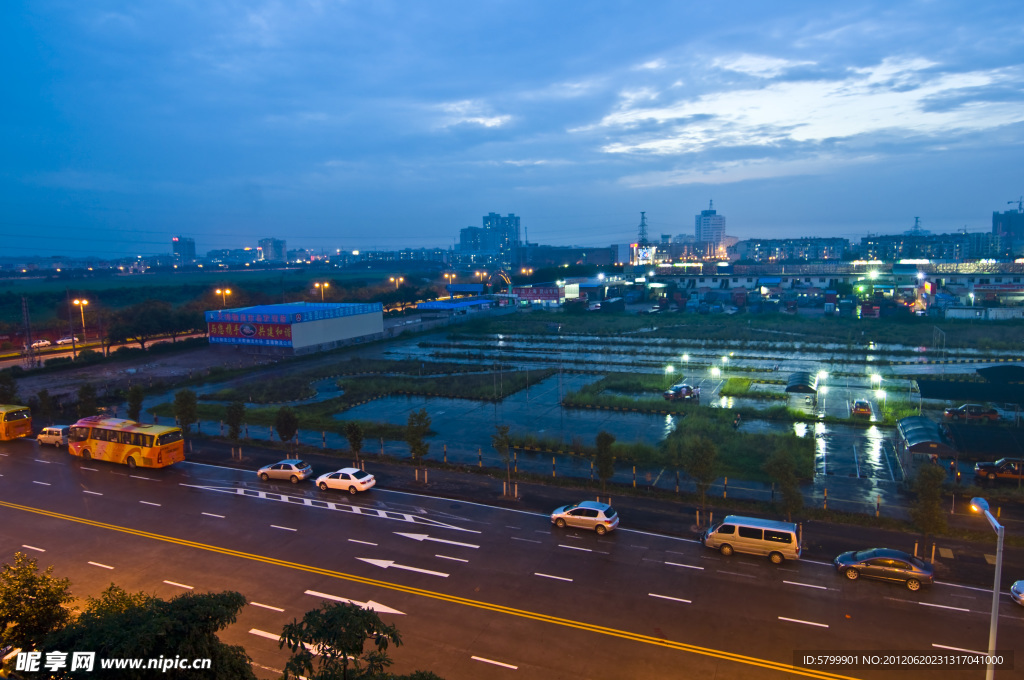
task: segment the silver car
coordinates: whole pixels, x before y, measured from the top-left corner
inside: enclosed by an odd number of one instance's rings
[[[608,504],[591,501],[583,501],[577,504],[559,507],[551,514],[551,522],[559,528],[571,527],[592,530],[601,536],[613,530],[618,526],[619,518],[615,510]]]
[[[268,481],[272,479],[290,480],[293,484],[306,479],[312,476],[313,472],[311,467],[303,461],[294,459],[288,459],[261,468],[256,472],[263,481]]]
[[[316,483],[321,490],[335,489],[346,491],[353,495],[358,492],[368,490],[376,484],[374,476],[360,469],[351,467],[324,474],[317,478]]]

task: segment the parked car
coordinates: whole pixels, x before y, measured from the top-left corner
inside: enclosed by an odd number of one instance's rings
[[[617,527],[619,522],[619,518],[615,510],[608,504],[591,501],[583,501],[577,504],[563,506],[556,509],[551,516],[551,522],[559,528],[572,527],[593,530],[599,535],[603,535]]]
[[[37,438],[38,443],[43,444],[52,444],[57,447],[66,446],[68,441],[69,426],[65,425],[46,426],[41,430]]]
[[[872,409],[870,403],[866,400],[855,400],[851,409],[851,414],[854,416],[872,416]]]
[[[664,392],[663,396],[666,401],[688,400],[699,401],[700,397],[700,388],[683,383],[674,385]]]
[[[294,459],[288,459],[260,468],[257,472],[258,476],[264,481],[268,481],[271,479],[286,479],[294,483],[311,477],[313,473],[312,469],[308,464],[303,461]]]
[[[903,582],[910,591],[917,591],[924,585],[931,585],[933,581],[933,566],[927,562],[902,551],[882,548],[875,548],[866,550],[845,552],[836,557],[833,562],[838,572],[850,580],[855,580],[861,577],[898,582]]]
[[[1011,599],[1024,607],[1024,580],[1020,580],[1011,585],[1010,592]]]
[[[31,345],[32,348],[40,348],[47,347],[51,345],[51,341],[44,339],[39,339],[41,340],[34,341]]]
[[[963,420],[967,421],[976,420],[982,420],[997,421],[1000,417],[998,411],[993,408],[987,408],[981,405],[975,404],[965,404],[958,407],[945,409],[944,415],[946,419],[955,420]]]
[[[979,480],[996,481],[1011,481],[1016,482],[1021,481],[1024,476],[1024,459],[1014,458],[1003,458],[994,462],[980,462],[975,464],[974,471],[975,478]]]
[[[375,479],[373,475],[357,468],[349,467],[332,472],[326,473],[317,478],[316,484],[321,490],[336,489],[348,492],[353,495],[359,492],[368,490],[375,485]]]
[[[79,341],[76,336],[65,336],[61,338],[55,343],[59,346],[67,344],[78,343]]]

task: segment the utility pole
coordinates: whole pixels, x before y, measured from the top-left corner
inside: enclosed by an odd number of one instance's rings
[[[24,329],[25,347],[25,362],[28,368],[34,368],[36,365],[35,350],[33,344],[30,321],[26,296],[22,296],[22,305]]]
[[[68,314],[69,336],[71,338],[73,354],[73,359],[77,358],[77,351],[72,318],[70,293],[68,288],[66,288],[66,294]]]

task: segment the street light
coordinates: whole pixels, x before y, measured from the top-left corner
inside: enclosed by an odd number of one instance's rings
[[[969,296],[971,301],[971,305],[972,307],[974,306],[975,298],[975,293],[970,291]]]
[[[83,344],[87,341],[86,333],[86,328],[84,318],[84,307],[90,303],[87,299],[74,299],[73,304],[79,307],[81,314],[82,325],[83,331]]]
[[[993,657],[995,653],[997,636],[999,600],[999,593],[1002,567],[1004,534],[1004,527],[992,515],[989,510],[989,504],[984,498],[976,497],[971,500],[971,508],[973,512],[983,513],[990,524],[997,534],[997,552],[995,566],[995,576],[993,588],[993,595],[990,619],[989,645],[986,675],[986,680],[993,680],[994,674]]]
[[[531,268],[521,268],[521,274],[528,275],[526,276],[532,275],[534,270]]]
[[[674,367],[671,365],[667,365],[665,368],[665,374],[668,379],[668,384],[671,385],[671,377],[674,372]]]
[[[711,370],[711,374],[713,378],[718,378],[721,374],[721,370],[717,367],[712,367]]]
[[[453,292],[451,286],[454,282],[456,275],[455,273],[445,273],[444,277],[448,282],[448,288],[450,296],[450,300],[454,298]]]
[[[402,277],[391,277],[390,276],[389,281],[395,283],[396,289],[396,291],[403,282],[404,282],[404,278]]]
[[[216,289],[215,293],[221,295],[222,299],[222,308],[224,308],[226,304],[226,296],[231,294],[233,292],[229,289]]]
[[[328,282],[315,282],[314,287],[319,289],[321,293],[321,298],[323,303],[324,297],[326,289],[330,287]]]

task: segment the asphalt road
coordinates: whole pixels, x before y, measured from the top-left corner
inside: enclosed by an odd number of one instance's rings
[[[161,470],[137,470],[74,459],[58,449],[42,449],[25,440],[0,445],[0,555],[6,563],[19,549],[71,579],[77,596],[96,595],[110,583],[168,598],[189,591],[239,590],[251,603],[222,638],[246,647],[262,677],[274,677],[286,658],[273,638],[286,623],[333,597],[369,603],[402,632],[403,646],[392,650],[398,673],[427,668],[450,680],[511,677],[617,679],[627,677],[777,678],[790,674],[796,650],[898,650],[937,654],[987,649],[990,591],[965,584],[942,583],[915,594],[897,585],[841,579],[826,561],[811,558],[774,567],[764,559],[741,556],[726,558],[685,537],[624,528],[605,537],[553,528],[546,514],[394,490],[384,482],[362,496],[320,492],[311,484],[261,483],[251,471],[192,462]],[[999,648],[1024,652],[1024,610],[1002,597]],[[830,668],[800,672],[811,677],[894,678],[895,670]],[[926,678],[935,670],[919,665],[899,668],[900,677]],[[977,678],[982,670],[943,670],[943,678]],[[1012,677],[1015,671],[999,671],[996,677]]]

